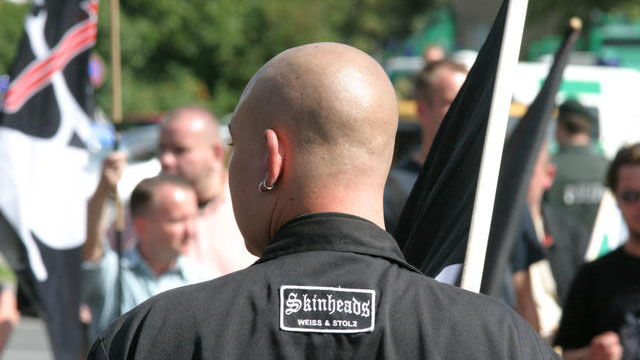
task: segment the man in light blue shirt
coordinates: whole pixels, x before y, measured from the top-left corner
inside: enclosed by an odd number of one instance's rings
[[[195,219],[198,211],[195,191],[188,182],[174,175],[159,175],[145,180],[137,185],[131,196],[130,209],[138,242],[137,246],[124,253],[121,260],[121,272],[122,296],[118,297],[118,256],[108,245],[103,232],[88,231],[87,240],[84,246],[83,283],[83,294],[85,303],[89,305],[92,315],[90,333],[92,340],[120,315],[158,293],[181,286],[206,280],[204,271],[195,263],[183,256],[186,246],[194,239],[196,232]],[[116,160],[105,162],[100,183],[89,203],[88,222],[101,218],[102,206],[94,206],[105,202],[99,197],[108,196],[114,190],[123,165]],[[87,228],[104,229],[101,225]]]

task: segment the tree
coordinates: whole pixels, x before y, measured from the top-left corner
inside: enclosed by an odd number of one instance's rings
[[[10,2],[4,0],[0,0],[0,75],[9,73],[13,60],[18,49],[19,42],[22,36],[23,30],[23,21],[29,9],[29,4],[18,4]]]
[[[286,48],[314,41],[338,41],[353,45],[374,55],[391,39],[401,39],[423,24],[426,12],[431,6],[445,4],[453,0],[267,0],[192,0],[186,1],[164,0],[121,0],[122,65],[123,105],[125,113],[163,111],[183,104],[201,104],[222,115],[232,111],[244,86],[255,71],[270,58]],[[0,0],[0,74],[7,73],[21,37],[23,19],[30,5],[18,5],[4,0]],[[638,8],[638,0],[630,2],[623,0],[586,0],[581,2],[542,0],[530,2],[530,22],[545,17],[549,9],[581,15],[598,5],[602,9],[622,6]],[[101,0],[100,7],[99,36],[96,51],[104,60],[107,79],[104,86],[97,91],[98,104],[110,115],[111,105],[109,0]]]
[[[232,111],[244,86],[255,71],[270,58],[286,48],[314,41],[337,41],[349,43],[371,53],[380,47],[384,39],[395,36],[402,36],[410,32],[413,23],[406,20],[423,12],[429,2],[419,1],[392,2],[380,0],[327,0],[323,1],[305,0],[272,0],[268,1],[250,0],[195,0],[184,2],[169,0],[131,0],[122,3],[121,11],[123,106],[126,111],[163,111],[179,105],[196,103],[210,107],[220,115]],[[108,3],[104,0],[101,4],[99,38],[97,51],[108,65],[110,61]],[[111,106],[110,81],[98,93],[98,102],[109,114]]]
[[[635,11],[636,17],[640,15],[640,1],[636,0],[583,0],[579,1],[561,0],[539,0],[539,1],[529,1],[528,17],[535,22],[546,18],[550,13],[563,19],[567,19],[573,16],[577,16],[585,20],[589,19],[595,9],[602,12],[615,11],[621,11],[626,12],[631,11]]]

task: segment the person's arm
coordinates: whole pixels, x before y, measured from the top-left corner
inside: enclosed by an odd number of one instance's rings
[[[623,350],[618,334],[610,331],[598,335],[593,338],[589,346],[577,349],[565,349],[563,352],[563,360],[618,360],[622,358]]]
[[[529,269],[528,269],[515,272],[512,277],[516,296],[516,310],[536,332],[540,332],[540,328],[538,316],[533,296],[530,277]]]
[[[13,291],[7,288],[0,288],[0,355],[1,355],[13,329],[20,319],[20,314],[18,310],[16,296]]]
[[[88,202],[86,240],[83,249],[85,260],[91,262],[98,262],[104,254],[104,249],[102,243],[102,239],[106,230],[105,207],[110,195],[114,193],[118,182],[120,178],[126,162],[126,154],[119,152],[114,152],[107,157],[103,163],[100,180],[94,193]]]

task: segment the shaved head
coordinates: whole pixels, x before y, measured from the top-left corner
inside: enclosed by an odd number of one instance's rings
[[[262,116],[255,119],[260,127],[281,127],[289,132],[292,145],[301,156],[296,158],[300,176],[317,179],[321,175],[346,177],[350,175],[375,172],[385,179],[391,162],[397,122],[397,104],[394,90],[385,72],[376,61],[363,52],[352,47],[334,43],[319,43],[293,48],[280,54],[266,64],[254,77],[243,94],[241,105],[249,101]]]
[[[182,107],[171,112],[164,118],[161,128],[159,147],[159,159],[161,163],[163,172],[182,176],[194,186],[200,202],[206,202],[221,196],[224,189],[225,170],[223,165],[224,155],[224,148],[219,137],[217,120],[211,112],[203,108],[197,107]]]
[[[218,126],[218,121],[212,113],[206,109],[195,106],[190,106],[176,109],[167,114],[162,123],[164,129],[174,123],[189,123],[186,125],[199,135],[205,143],[210,144],[220,141]]]
[[[230,170],[232,196],[236,218],[246,240],[253,236],[243,229],[243,216],[251,220],[251,227],[260,227],[255,220],[261,216],[270,217],[269,224],[263,225],[271,234],[260,234],[268,240],[282,222],[304,213],[326,211],[346,212],[368,218],[377,218],[378,206],[381,215],[383,189],[392,159],[398,115],[396,96],[389,78],[379,64],[367,54],[350,46],[334,43],[316,43],[290,49],[276,56],[257,72],[245,89],[230,124],[234,147]],[[255,191],[256,186],[263,178],[268,185],[275,185],[274,196],[264,197]],[[375,209],[376,215],[366,216],[356,209],[363,206]],[[265,199],[265,209],[260,209],[254,205]],[[288,215],[282,215],[279,207],[285,208]],[[356,199],[364,197],[368,199],[366,204]],[[248,216],[251,212],[263,212]],[[245,204],[252,204],[249,210]],[[277,157],[277,162],[269,162]]]

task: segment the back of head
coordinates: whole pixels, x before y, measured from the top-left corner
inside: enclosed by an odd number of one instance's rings
[[[423,58],[427,64],[439,61],[445,59],[446,55],[445,51],[441,45],[437,44],[433,44],[426,47],[423,52]]]
[[[243,229],[244,217],[250,218],[253,226],[260,217],[279,217],[278,224],[302,213],[326,211],[359,212],[353,209],[359,207],[355,198],[366,193],[369,198],[379,199],[381,214],[383,189],[392,159],[398,115],[395,92],[387,75],[378,63],[367,54],[350,46],[333,43],[316,43],[290,49],[276,56],[261,68],[246,87],[230,123],[234,146],[234,153],[230,166],[230,182],[235,213],[240,229],[247,240],[247,231]],[[282,171],[276,180],[276,190],[266,199],[254,190],[256,185],[265,178],[265,133],[268,129],[277,135],[278,149],[283,158]],[[278,201],[274,200],[262,209],[257,204],[272,198],[281,198],[282,209],[278,210]],[[279,227],[270,222],[271,233]],[[239,202],[252,204],[251,208]],[[255,195],[247,197],[249,190]],[[273,215],[280,211],[287,214]]]
[[[286,131],[297,156],[291,159],[297,174],[307,184],[313,183],[334,184],[341,179],[375,173],[383,182],[391,162],[397,121],[397,107],[395,93],[389,79],[376,61],[363,52],[345,45],[330,43],[317,43],[290,49],[277,56],[265,65],[255,76],[245,91],[239,109],[250,102],[255,114],[260,114],[260,121],[255,124],[259,129],[278,128]]]
[[[582,133],[590,135],[595,124],[596,120],[594,115],[586,108],[576,100],[568,100],[559,106],[558,119],[558,124],[564,128],[570,136],[575,134]]]
[[[257,75],[250,92],[268,95],[261,98],[265,127],[281,127],[288,130],[293,147],[299,156],[291,160],[296,162],[297,175],[313,182],[323,177],[322,183],[328,185],[340,178],[375,173],[385,173],[390,165],[396,128],[397,108],[394,90],[382,68],[368,55],[354,48],[341,44],[319,43],[291,49],[279,55],[262,68]]]
[[[442,59],[428,64],[415,76],[415,96],[416,100],[429,103],[433,97],[438,76],[439,77],[443,72],[467,74],[468,70],[465,65],[446,59]]]

